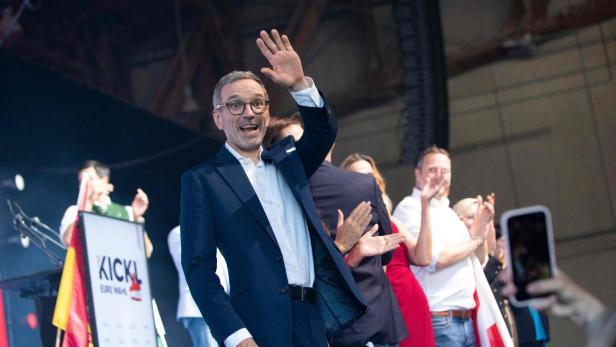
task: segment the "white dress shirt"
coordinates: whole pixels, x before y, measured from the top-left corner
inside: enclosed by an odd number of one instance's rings
[[[311,287],[314,281],[314,268],[308,228],[301,208],[284,178],[273,163],[266,163],[260,159],[255,165],[251,159],[243,157],[226,142],[225,146],[240,163],[250,182],[265,212],[281,251],[289,284]]]
[[[248,158],[244,158],[226,142],[224,147],[239,161],[251,184],[265,212],[283,256],[284,264],[289,284],[311,287],[314,281],[314,267],[312,251],[308,228],[301,208],[284,178],[272,163],[265,163],[260,158],[256,165]],[[308,107],[323,107],[324,102],[311,78],[305,77],[310,84],[309,88],[296,92],[290,93],[298,105]],[[252,336],[245,327],[227,337],[223,343],[228,347],[234,347],[244,340]]]
[[[437,260],[441,252],[445,249],[456,246],[471,239],[466,227],[456,214],[449,206],[449,201],[446,197],[440,200],[432,199],[430,203],[430,217],[432,233],[432,260],[429,266],[424,267],[410,266],[428,299],[431,312],[458,309],[472,309],[475,305],[473,295],[476,288],[471,257],[467,257],[458,262],[440,270],[436,270]],[[417,239],[419,235],[421,223],[421,208],[420,191],[414,187],[412,195],[404,198],[398,205],[393,214],[412,235]]]
[[[182,269],[181,260],[181,236],[180,227],[176,226],[168,235],[167,241],[170,253],[177,271],[178,271],[178,281],[179,295],[176,318],[193,317],[203,317],[191,294]],[[216,274],[219,278],[222,286],[228,295],[230,291],[229,278],[226,262],[218,249],[216,251],[217,265]]]

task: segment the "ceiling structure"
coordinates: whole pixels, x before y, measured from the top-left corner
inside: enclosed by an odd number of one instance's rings
[[[88,87],[99,90],[116,98],[145,109],[155,115],[199,132],[210,130],[208,98],[217,79],[229,70],[246,68],[247,55],[241,42],[256,36],[260,28],[278,27],[293,38],[294,47],[301,52],[308,49],[322,22],[328,18],[335,20],[352,18],[352,24],[362,38],[362,50],[366,68],[360,79],[371,87],[364,92],[341,90],[331,102],[342,116],[375,103],[387,102],[387,98],[376,96],[374,90],[394,89],[401,95],[402,83],[397,69],[385,68],[382,63],[383,55],[397,52],[382,52],[378,42],[383,30],[378,27],[375,8],[391,5],[391,1],[351,0],[271,0],[267,1],[181,0],[0,0],[0,38],[5,38],[2,48],[37,64],[43,65]],[[616,2],[611,0],[596,0],[578,1],[554,11],[549,10],[553,0],[510,0],[501,2],[507,14],[505,19],[486,39],[468,43],[454,49],[447,47],[447,68],[450,77],[500,59],[531,56],[533,46],[541,44],[560,32],[572,30],[616,16]],[[153,62],[165,62],[154,82],[153,90],[145,100],[136,98],[133,77],[135,69]],[[282,96],[282,90],[276,89],[271,96],[274,102]],[[390,22],[390,34],[395,36],[395,24]],[[194,100],[203,107],[196,109]],[[486,1],[477,1],[479,7]],[[18,18],[13,27],[12,18]]]

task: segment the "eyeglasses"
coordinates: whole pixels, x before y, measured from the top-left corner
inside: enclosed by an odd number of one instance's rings
[[[249,102],[235,101],[220,104],[215,106],[215,109],[218,109],[224,106],[226,106],[229,112],[234,115],[240,115],[244,112],[246,104],[250,105],[251,110],[255,114],[262,114],[266,109],[270,102],[269,100],[254,100]]]

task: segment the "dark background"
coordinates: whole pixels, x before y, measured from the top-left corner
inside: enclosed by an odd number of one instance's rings
[[[29,216],[37,216],[56,231],[66,207],[76,202],[78,191],[76,172],[85,159],[97,159],[112,166],[111,182],[116,186],[111,198],[117,203],[130,204],[137,188],[143,188],[149,196],[150,206],[146,216],[146,228],[154,245],[154,252],[149,264],[152,289],[165,325],[169,344],[179,346],[188,344],[188,335],[175,320],[177,296],[177,275],[167,248],[166,238],[169,231],[178,224],[180,179],[181,173],[206,158],[217,150],[219,144],[216,140],[197,134],[153,116],[101,93],[67,80],[52,72],[31,64],[0,50],[0,178],[4,179],[18,173],[24,176],[27,188],[21,193],[0,191],[0,278],[7,278],[55,268],[44,253],[32,245],[26,249],[8,241],[16,235],[10,224],[5,198],[15,199]],[[38,330],[27,327],[26,318],[27,312],[35,312],[32,300],[19,298],[16,293],[4,292],[8,319],[9,341],[10,345],[39,346]]]

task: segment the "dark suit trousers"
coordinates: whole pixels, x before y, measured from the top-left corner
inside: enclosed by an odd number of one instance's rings
[[[296,300],[291,300],[292,304],[292,339],[293,347],[327,347],[327,339],[324,326],[317,305]]]

